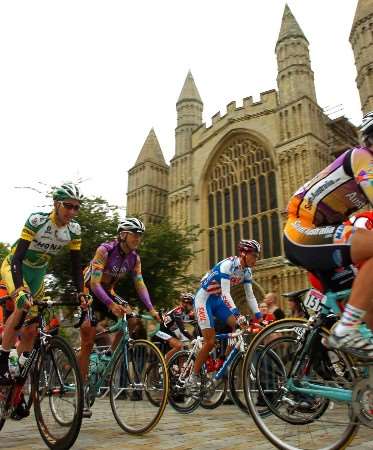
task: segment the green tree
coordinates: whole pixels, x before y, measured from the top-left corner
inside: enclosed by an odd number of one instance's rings
[[[82,235],[82,264],[84,268],[92,258],[98,246],[103,242],[111,240],[116,237],[116,231],[119,220],[118,209],[100,197],[90,199],[85,199],[79,212],[77,220],[81,227]],[[69,250],[66,248],[53,258],[47,272],[54,276],[49,277],[48,288],[52,293],[64,292],[63,291],[72,289],[71,274],[71,263],[69,254]]]
[[[166,220],[158,224],[152,224],[147,226],[143,241],[140,247],[139,251],[141,258],[143,276],[144,280],[156,309],[173,305],[178,298],[181,291],[194,291],[197,285],[198,279],[194,276],[188,273],[191,263],[197,252],[192,249],[192,244],[198,240],[200,232],[199,227],[195,226],[181,227],[174,225]],[[132,279],[128,277],[119,282],[116,290],[118,294],[129,300],[131,304],[142,307],[137,299],[137,296]]]
[[[182,290],[195,290],[197,279],[188,273],[188,269],[196,253],[192,248],[192,244],[198,240],[200,231],[196,226],[182,228],[172,224],[166,220],[159,224],[148,225],[139,252],[141,256],[143,278],[156,308],[165,307],[174,304]],[[82,206],[77,219],[82,229],[82,262],[84,267],[89,263],[99,245],[116,237],[116,230],[119,219],[118,210],[101,198],[86,200]],[[51,275],[48,282],[48,289],[52,294],[72,290],[70,252],[66,249],[53,258],[48,270]],[[131,304],[142,306],[137,297],[132,278],[129,276],[119,282],[116,290],[118,294],[129,300]]]
[[[9,254],[10,250],[10,246],[6,243],[0,242],[0,265],[1,265],[6,256]]]

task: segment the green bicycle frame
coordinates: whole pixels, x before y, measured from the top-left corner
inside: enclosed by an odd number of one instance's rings
[[[332,400],[344,402],[352,402],[352,390],[321,385],[307,381],[307,379],[294,381],[294,380],[291,376],[287,381],[286,387],[290,392],[308,395],[312,397],[316,397],[318,396]],[[337,292],[326,292],[326,301],[321,307],[323,313],[329,313],[340,314],[341,311],[338,305],[337,301],[342,300],[349,296],[351,290],[350,289]],[[318,330],[316,329],[311,331],[311,335],[307,338],[306,345],[303,347],[299,358],[297,358],[298,364],[296,363],[291,372],[296,373],[296,370],[305,355],[308,354],[313,342],[313,338],[316,334]],[[363,335],[367,337],[373,337],[372,331],[364,324],[362,324],[359,329]]]
[[[112,369],[115,360],[118,354],[123,350],[124,355],[125,367],[128,367],[128,354],[127,356],[128,343],[130,339],[128,328],[128,323],[125,317],[120,319],[104,333],[110,334],[114,333],[118,331],[122,331],[123,335],[118,344],[116,348],[112,354],[110,360],[107,364],[103,372],[99,374],[97,381],[94,386],[95,392],[97,394],[102,386],[107,377],[110,373]]]

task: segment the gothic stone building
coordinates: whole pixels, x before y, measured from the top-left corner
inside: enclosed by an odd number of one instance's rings
[[[202,121],[203,103],[191,73],[188,74],[176,105],[177,113],[177,126],[175,132],[175,154],[170,163],[166,163],[154,130],[150,132],[134,166],[129,171],[127,202],[127,215],[140,215],[146,223],[155,223],[168,215],[176,224],[198,224],[204,230],[196,249],[203,249],[196,258],[191,269],[194,274],[201,275],[216,262],[235,253],[239,238],[254,238],[263,244],[263,254],[254,271],[255,288],[258,299],[267,291],[284,292],[302,288],[308,283],[303,271],[287,264],[284,258],[281,238],[286,206],[291,194],[302,184],[343,151],[359,143],[355,127],[344,116],[332,120],[323,111],[317,101],[307,39],[289,8],[285,6],[278,38],[275,48],[278,70],[276,89],[261,93],[259,102],[253,102],[252,97],[243,98],[243,107],[237,107],[234,101],[228,104],[226,114],[217,113],[212,118],[212,125],[208,128]],[[373,110],[373,0],[359,0],[350,35],[350,40],[354,53],[357,71],[357,83],[363,112]],[[235,294],[240,302],[242,291],[238,290]]]

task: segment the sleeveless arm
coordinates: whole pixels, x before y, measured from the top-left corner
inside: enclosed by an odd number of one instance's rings
[[[11,271],[14,284],[15,288],[17,289],[23,286],[23,279],[22,262],[30,245],[30,241],[21,238],[18,242],[14,253],[11,258]]]
[[[81,262],[81,254],[80,250],[71,250],[70,252],[72,271],[72,278],[75,285],[78,291],[79,292],[83,292],[83,280]]]

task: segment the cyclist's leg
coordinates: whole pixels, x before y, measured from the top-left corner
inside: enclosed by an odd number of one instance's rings
[[[285,227],[284,245],[286,256],[295,264],[306,268],[311,271],[315,269],[323,271],[340,268],[365,261],[354,282],[350,299],[343,314],[343,318],[338,324],[328,341],[329,346],[333,348],[340,348],[357,356],[373,358],[373,345],[359,331],[358,327],[367,311],[372,308],[371,300],[373,295],[373,287],[370,282],[373,265],[373,231],[355,229],[349,225],[330,226],[318,228],[311,228],[299,227],[296,221],[289,220]]]
[[[89,358],[93,347],[96,334],[96,330],[94,325],[92,325],[90,321],[87,320],[83,322],[80,328],[80,351],[78,355],[78,361],[82,377],[83,383],[87,383],[88,377]]]
[[[194,368],[194,374],[199,375],[202,366],[206,361],[210,352],[215,347],[215,335],[216,335],[214,327],[213,310],[213,305],[219,297],[215,295],[209,295],[204,289],[199,289],[195,298],[195,308],[197,320],[203,337],[203,345],[196,358]]]
[[[166,342],[170,348],[170,349],[165,355],[165,359],[167,363],[173,355],[178,351],[182,350],[183,347],[181,342],[177,339],[171,335],[161,329],[154,335],[156,336],[160,339]]]
[[[174,337],[170,337],[172,338],[168,340],[168,344],[170,345],[171,349],[166,353],[165,358],[166,362],[168,362],[171,357],[177,352],[183,349],[183,345],[180,340]]]
[[[3,332],[2,345],[0,351],[0,384],[4,384],[11,379],[9,372],[8,363],[9,353],[11,349],[15,345],[17,334],[16,326],[18,325],[22,317],[23,311],[23,305],[16,304],[13,311],[7,319]],[[14,284],[10,264],[8,258],[5,258],[1,268],[1,276],[5,284],[9,294],[10,295],[14,294],[16,290]],[[33,333],[35,328],[28,331],[26,331],[26,338],[29,338],[31,343],[31,349],[34,341]],[[22,343],[20,343],[19,352],[23,351]],[[29,275],[26,270],[23,276]],[[25,279],[25,284],[27,285],[27,279]],[[27,336],[29,332],[31,336]]]
[[[45,289],[44,283],[44,279],[46,272],[46,268],[39,268],[31,269],[27,267],[23,267],[23,274],[25,281],[29,287],[32,295],[33,299],[40,300],[44,297]],[[18,354],[21,354],[23,352],[30,352],[33,347],[37,333],[38,324],[36,323],[26,327],[22,327],[20,335],[20,341],[17,348]],[[28,314],[28,317],[36,317],[38,313],[38,308],[36,307],[32,307]]]
[[[360,268],[354,282],[350,298],[348,303],[360,308],[369,311],[369,315],[372,316],[373,310],[373,305],[372,301],[373,295],[373,285],[371,282],[371,277],[373,266],[373,230],[356,229],[351,240],[351,258],[354,264],[365,262]]]
[[[356,229],[351,239],[351,258],[354,264],[365,262],[363,263],[358,272],[353,285],[350,297],[343,314],[342,318],[338,323],[332,335],[329,339],[329,344],[334,347],[348,349],[357,356],[370,358],[373,358],[373,344],[360,334],[358,327],[361,323],[363,319],[370,324],[372,323],[373,295],[373,286],[371,282],[371,276],[373,269],[373,231],[361,229]]]

